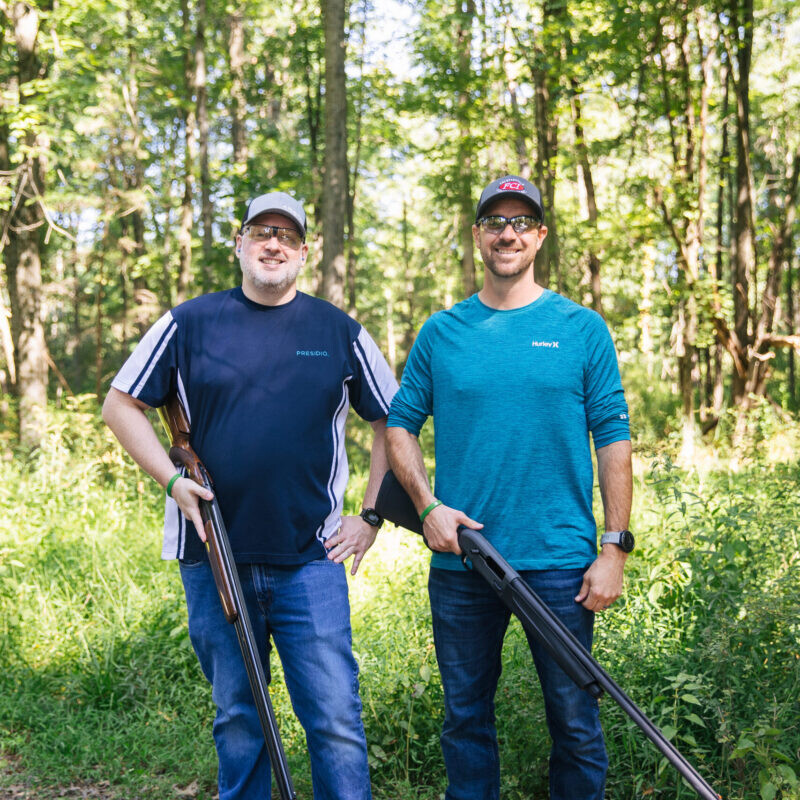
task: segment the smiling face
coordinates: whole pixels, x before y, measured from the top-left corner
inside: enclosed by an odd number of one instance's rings
[[[284,303],[294,295],[296,280],[308,252],[308,245],[304,242],[298,247],[292,247],[288,244],[281,243],[275,235],[264,241],[252,240],[246,233],[237,235],[236,244],[236,251],[239,258],[243,276],[242,289],[250,299],[271,304],[277,300]],[[253,219],[250,224],[265,225],[296,229],[296,224],[285,216],[274,213],[265,213]]]
[[[545,226],[520,234],[516,233],[509,224],[498,234],[493,234],[481,229],[478,225],[474,225],[472,230],[475,243],[479,250],[486,269],[499,279],[514,279],[532,269],[535,257],[547,233]],[[486,209],[483,216],[500,215],[508,218],[532,214],[532,207],[525,201],[514,198],[501,198]]]

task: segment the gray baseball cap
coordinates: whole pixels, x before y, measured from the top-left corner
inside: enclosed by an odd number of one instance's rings
[[[275,213],[280,214],[292,220],[305,238],[307,232],[306,223],[306,215],[302,205],[298,200],[283,192],[271,192],[257,197],[249,202],[242,224],[242,228],[259,215],[266,213]]]
[[[529,181],[518,176],[507,175],[492,182],[483,190],[476,211],[476,222],[482,217],[485,210],[491,203],[499,199],[509,197],[515,197],[525,201],[531,205],[540,221],[544,221],[542,200],[540,191]]]

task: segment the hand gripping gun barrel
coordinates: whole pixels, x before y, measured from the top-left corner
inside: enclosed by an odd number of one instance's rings
[[[606,692],[639,727],[642,731],[703,800],[717,800],[721,798],[687,760],[579,642],[560,620],[480,532],[460,526],[457,538],[462,551],[462,560],[470,562],[473,569],[485,579],[504,603],[519,619],[525,631],[540,644],[578,686],[597,699]],[[383,480],[375,506],[381,517],[422,535],[422,526],[412,501],[390,470]]]
[[[265,739],[270,760],[281,800],[297,800],[268,690],[268,684],[257,648],[227,533],[216,497],[210,501],[200,499],[200,511],[204,526],[209,561],[227,622],[234,625]],[[203,487],[213,492],[213,484],[207,471],[190,444],[190,426],[182,401],[175,395],[158,412],[171,441],[170,458],[178,468],[182,468],[187,476]]]

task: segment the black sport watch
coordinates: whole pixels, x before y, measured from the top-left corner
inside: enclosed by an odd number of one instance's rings
[[[360,512],[360,517],[371,526],[377,529],[380,528],[384,521],[383,517],[380,516],[374,508],[365,508]]]
[[[627,530],[612,532],[606,532],[601,538],[601,546],[608,543],[612,543],[618,546],[623,552],[628,553],[633,551],[635,544],[635,539],[631,531]]]

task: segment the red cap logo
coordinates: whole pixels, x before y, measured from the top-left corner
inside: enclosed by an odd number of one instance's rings
[[[522,183],[517,181],[509,180],[505,181],[498,186],[498,191],[517,191],[521,192],[525,190],[525,188]]]

